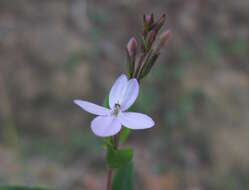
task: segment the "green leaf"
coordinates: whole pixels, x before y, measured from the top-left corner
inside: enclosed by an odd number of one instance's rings
[[[112,147],[113,146],[108,146],[107,151],[107,163],[108,167],[113,168],[120,168],[125,166],[132,160],[133,154],[132,150],[129,148],[125,148],[117,150]]]
[[[121,129],[119,140],[121,144],[122,143],[125,142],[125,141],[130,133],[130,129],[126,128],[127,127],[122,127],[122,131]]]
[[[107,108],[109,108],[109,96],[106,96],[104,100],[103,106]]]
[[[36,187],[31,187],[17,186],[0,186],[0,190],[46,190],[44,188]]]
[[[133,164],[134,163],[130,162],[124,167],[116,169],[112,184],[112,186],[111,190],[133,190],[134,182],[133,180],[134,176],[133,168]]]

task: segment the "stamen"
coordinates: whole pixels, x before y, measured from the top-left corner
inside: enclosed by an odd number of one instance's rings
[[[121,105],[120,107],[120,104],[116,103],[114,107],[116,108],[114,109],[120,109]]]
[[[113,114],[116,116],[117,116],[121,107],[120,104],[116,103],[114,106]]]

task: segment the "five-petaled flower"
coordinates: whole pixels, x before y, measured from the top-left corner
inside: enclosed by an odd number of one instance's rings
[[[109,96],[109,105],[110,109],[82,100],[74,100],[75,105],[76,104],[86,111],[93,114],[98,115],[96,118],[92,120],[91,125],[92,130],[97,136],[104,137],[112,136],[118,133],[121,129],[122,125],[130,129],[143,129],[150,128],[154,126],[154,121],[148,116],[144,114],[133,112],[125,112],[135,101],[138,95],[139,91],[139,84],[135,78],[128,80],[125,74],[123,74],[116,80],[111,89]]]

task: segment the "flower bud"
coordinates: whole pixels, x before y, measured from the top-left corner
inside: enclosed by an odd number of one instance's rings
[[[126,48],[127,61],[128,65],[128,72],[130,78],[133,75],[135,67],[136,51],[137,46],[137,42],[135,38],[133,36],[129,41]]]
[[[152,14],[148,15],[144,15],[143,18],[143,33],[146,38],[147,33],[149,32],[152,27],[154,23],[154,15]]]
[[[143,52],[148,52],[150,49],[152,45],[155,40],[156,34],[154,30],[152,30],[147,34],[146,39],[142,38],[142,45],[141,47]]]
[[[166,18],[166,16],[167,15],[163,14],[156,23],[155,25],[155,29],[156,33],[159,31],[165,22]]]
[[[153,30],[149,32],[147,38],[147,40],[148,44],[152,44],[154,42],[156,34],[154,30]]]
[[[170,38],[170,34],[171,34],[169,30],[164,31],[162,34],[161,34],[159,38],[160,42],[160,44],[163,46],[161,47],[166,47],[167,44]]]
[[[170,34],[171,34],[169,30],[164,31],[162,34],[161,34],[159,38],[159,42],[156,52],[159,53],[160,49],[165,48],[166,47],[168,42],[170,38]]]
[[[153,14],[149,14],[151,15],[144,15],[143,18],[144,25],[148,26],[148,27],[154,22],[154,18]]]
[[[140,80],[144,78],[151,70],[156,61],[159,56],[159,52],[158,54],[153,50],[152,50],[147,57],[147,59],[146,59],[144,64],[141,70],[140,74],[138,78]]]
[[[151,15],[145,15],[145,19],[146,23],[149,23],[151,19]]]
[[[129,53],[130,58],[134,58],[134,57],[136,54],[137,42],[135,38],[133,36],[129,41],[127,45],[128,55]]]

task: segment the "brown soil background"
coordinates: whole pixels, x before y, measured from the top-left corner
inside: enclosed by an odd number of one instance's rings
[[[136,110],[148,113],[156,120],[157,126],[151,130],[132,132],[127,144],[134,148],[135,178],[136,189],[151,190],[242,190],[249,189],[249,70],[249,0],[228,0],[224,1],[210,0],[157,0],[153,1],[137,0],[22,0],[0,0],[0,184],[19,185],[38,185],[63,190],[102,190],[105,183],[106,171],[102,142],[91,133],[89,126],[92,116],[82,111],[72,103],[73,98],[81,98],[101,104],[114,79],[126,69],[124,47],[131,36],[139,37],[141,26],[141,15],[153,12],[157,17],[162,13],[167,13],[167,23],[165,29],[170,29],[173,35],[167,48],[162,54],[149,77],[142,83],[140,95],[136,105]]]

